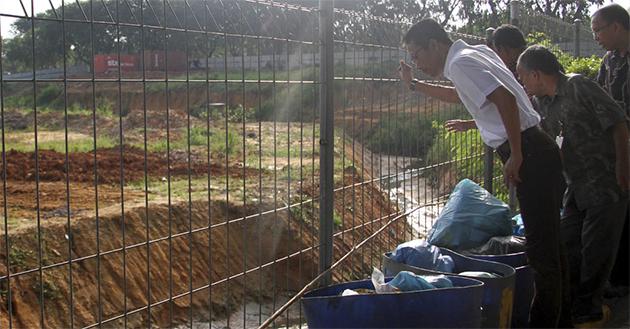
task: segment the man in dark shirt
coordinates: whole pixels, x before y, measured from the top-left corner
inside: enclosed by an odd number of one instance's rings
[[[630,88],[628,80],[630,56],[628,56],[628,48],[630,44],[630,17],[628,13],[624,8],[617,4],[613,4],[602,8],[595,12],[592,17],[591,27],[593,32],[593,37],[607,52],[603,58],[602,62],[597,78],[598,83],[619,103],[626,112],[626,115],[630,114]]]
[[[574,294],[573,315],[574,323],[579,324],[597,321],[603,319],[603,291],[614,262],[628,201],[627,191],[629,182],[628,133],[626,116],[616,102],[594,82],[580,75],[564,75],[555,55],[543,46],[530,46],[519,58],[517,69],[520,79],[529,93],[535,96],[540,105],[549,115],[548,120],[557,120],[562,124],[561,143],[565,177],[568,187],[564,200],[563,231],[569,251],[571,278]]]
[[[624,8],[617,4],[602,7],[593,14],[591,24],[594,38],[607,52],[603,59],[597,78],[598,82],[621,106],[625,111],[626,115],[630,115],[630,95],[629,70],[630,56],[628,52],[630,40],[630,16]],[[626,295],[628,291],[630,273],[629,269],[630,247],[629,233],[630,217],[627,213],[615,265],[611,274],[610,282],[617,288],[607,290],[609,296]]]

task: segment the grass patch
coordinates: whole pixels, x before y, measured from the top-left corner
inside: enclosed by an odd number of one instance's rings
[[[24,268],[26,264],[26,260],[34,256],[32,251],[22,249],[14,246],[9,252],[9,263],[11,267],[15,270],[20,268]]]
[[[34,132],[20,132],[18,133],[10,133],[5,136],[5,149],[23,152],[35,152]],[[37,145],[39,150],[50,150],[62,153],[65,153],[66,149],[65,134],[62,132],[39,131],[38,134],[38,141]],[[94,142],[93,137],[85,135],[73,133],[68,133],[68,152],[90,152],[94,150]],[[97,136],[96,148],[110,148],[118,145],[118,141],[107,136]]]
[[[201,147],[205,149],[209,146],[211,154],[225,156],[225,155],[232,156],[239,153],[242,147],[242,138],[240,134],[229,128],[227,132],[221,129],[211,129],[209,132],[207,129],[198,127],[191,127],[191,129],[183,128],[176,132],[172,132],[171,136],[176,135],[176,138],[171,137],[170,142],[165,138],[147,141],[147,150],[150,152],[165,152],[170,149],[172,151],[176,150],[181,151],[188,150],[188,145],[192,148],[197,148]],[[144,144],[142,142],[133,144],[133,146],[144,149]]]
[[[343,223],[342,220],[341,216],[336,212],[333,212],[333,223],[335,228],[341,228]]]

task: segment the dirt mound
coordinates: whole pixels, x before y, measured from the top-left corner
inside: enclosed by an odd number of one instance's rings
[[[15,227],[27,225],[34,225],[37,217],[44,220],[56,217],[73,218],[95,215],[97,203],[99,209],[122,203],[121,187],[112,185],[101,185],[96,188],[93,184],[80,182],[69,184],[69,190],[64,182],[41,182],[37,187],[35,182],[13,181],[6,181],[6,195],[7,205],[4,204],[5,199],[1,189],[0,194],[0,207],[5,208],[9,223],[9,232]],[[145,195],[142,191],[134,190],[127,188],[124,192],[125,203],[135,200],[143,200]],[[3,225],[0,229],[0,235],[5,229]],[[70,202],[68,211],[68,198]],[[98,201],[95,200],[98,195]]]
[[[9,286],[5,280],[0,281],[3,290],[11,289],[13,326],[20,328],[38,327],[40,322],[40,293],[44,296],[44,322],[47,327],[70,327],[71,321],[79,328],[97,323],[101,312],[104,321],[134,310],[126,319],[129,327],[146,327],[149,320],[159,328],[185,322],[192,306],[196,319],[220,318],[228,314],[248,296],[259,296],[266,299],[273,297],[274,287],[294,290],[314,273],[313,253],[305,253],[288,261],[282,260],[246,275],[238,276],[245,268],[252,269],[285,255],[287,246],[291,246],[289,251],[296,252],[304,247],[294,226],[289,224],[288,210],[252,219],[227,223],[226,218],[231,220],[258,213],[258,208],[244,208],[221,202],[194,202],[173,205],[155,204],[146,209],[142,207],[126,211],[124,218],[115,214],[103,214],[97,221],[87,219],[74,222],[70,231],[60,222],[49,222],[41,229],[44,263],[59,265],[42,270],[43,283],[40,284],[38,271],[13,277]],[[37,268],[38,241],[32,228],[11,235],[11,255],[21,254],[25,256],[11,262],[12,275]],[[0,307],[0,326],[8,326],[7,293]],[[7,275],[6,256],[3,250],[0,255],[0,274]],[[63,263],[68,260],[68,241],[65,235],[70,237],[73,262],[72,269]],[[107,328],[124,326],[123,318],[105,324]],[[153,304],[149,313],[147,306],[149,299]],[[70,319],[71,306],[75,318]],[[197,291],[191,295],[187,294],[191,289]],[[0,249],[5,250],[4,241]]]
[[[8,180],[23,181],[34,181],[38,177],[40,181],[65,181],[67,176],[71,182],[94,182],[95,176],[95,157],[93,152],[77,152],[68,154],[68,165],[66,170],[66,154],[42,149],[37,153],[39,162],[36,167],[35,153],[26,153],[12,150],[6,153],[6,172]],[[170,167],[165,153],[148,153],[146,157],[146,174],[150,177],[160,178],[165,177],[170,173],[171,176],[185,176],[189,174],[193,176],[209,175],[226,175],[242,177],[244,168],[239,163],[233,163],[229,169],[222,164],[212,163],[208,164],[207,160],[200,156],[192,154],[190,169],[188,162],[188,156],[186,152],[178,151],[170,153]],[[105,184],[120,183],[122,175],[125,182],[142,180],[145,176],[145,155],[142,149],[126,146],[122,150],[122,162],[120,148],[97,149],[96,154],[96,167],[98,183]],[[245,168],[246,177],[258,175],[258,170]],[[0,172],[4,169],[0,163]]]
[[[53,219],[42,222],[41,228],[26,226],[12,232],[9,237],[9,255],[6,254],[5,235],[0,236],[0,289],[5,292],[0,295],[0,327],[9,327],[8,297],[11,298],[12,325],[17,328],[32,328],[44,323],[46,327],[86,327],[110,319],[104,326],[111,327],[168,327],[188,321],[190,316],[199,321],[222,318],[234,312],[246,301],[267,302],[282,292],[294,293],[315,276],[318,268],[318,208],[307,204],[297,210],[280,210],[264,215],[255,215],[273,208],[273,204],[242,207],[221,201],[195,201],[172,204],[152,203],[147,207],[128,207],[122,217],[117,206],[115,210],[102,209],[99,218],[74,219],[69,230],[65,220]],[[380,190],[371,184],[335,192],[335,211],[343,219],[334,232],[334,260],[338,259],[359,242],[381,227],[396,210]],[[363,278],[371,273],[371,264],[378,264],[382,253],[405,240],[410,229],[403,217],[332,273],[335,281]],[[344,185],[360,179],[354,171],[346,170]],[[7,261],[10,265],[11,281],[7,282]],[[314,194],[317,187],[306,188]],[[71,256],[72,266],[67,263]]]

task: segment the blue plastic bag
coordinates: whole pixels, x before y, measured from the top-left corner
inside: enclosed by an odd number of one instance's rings
[[[511,219],[515,222],[515,223],[513,227],[513,235],[521,236],[525,236],[525,230],[522,218],[520,213],[516,215]]]
[[[417,267],[445,272],[452,273],[454,268],[454,264],[453,260],[450,256],[441,254],[438,246],[429,245],[426,241],[417,239],[403,243],[397,246],[396,250],[392,252],[391,259],[397,262]]]
[[[438,288],[444,288],[453,287],[453,284],[451,280],[444,275],[436,275],[432,276],[423,276],[424,279],[435,287]]]
[[[389,280],[388,285],[392,286],[403,292],[408,291],[415,291],[432,289],[449,287],[453,286],[451,281],[447,277],[442,275],[438,276],[421,276],[408,271],[400,271],[390,282]]]
[[[479,185],[468,179],[464,179],[458,183],[451,194],[445,207],[430,231],[428,240],[429,244],[456,250],[461,250],[473,248],[480,246],[487,242],[491,237],[512,235],[512,225],[509,206],[493,196]]]

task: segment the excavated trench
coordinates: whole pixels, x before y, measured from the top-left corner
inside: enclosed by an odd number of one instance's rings
[[[0,326],[7,326],[10,318],[14,327],[25,328],[38,327],[42,320],[46,327],[83,327],[110,319],[105,327],[144,327],[150,322],[158,327],[170,327],[190,321],[225,321],[245,307],[254,310],[264,304],[266,312],[270,302],[278,306],[317,274],[318,265],[316,245],[318,236],[316,215],[296,217],[294,212],[282,210],[259,216],[259,212],[273,209],[272,205],[243,206],[219,201],[200,201],[173,203],[151,203],[147,210],[142,202],[126,208],[122,216],[119,204],[99,210],[98,220],[92,216],[72,220],[71,229],[67,229],[67,221],[64,217],[48,218],[38,226],[34,222],[12,230],[8,236],[11,280],[1,280]],[[374,219],[396,210],[379,189],[367,186],[336,196],[335,211],[347,218],[337,230],[360,227],[335,239],[334,251],[336,260],[362,239],[380,227],[384,221],[370,223]],[[370,273],[370,262],[380,259],[380,254],[403,240],[410,229],[404,220],[400,220],[372,243],[334,273],[334,280],[347,280],[352,273]],[[2,234],[0,245],[0,275],[7,276],[6,236]],[[343,184],[352,182],[354,171],[348,170]],[[299,315],[294,312],[288,321],[298,321]],[[40,297],[44,299],[44,310],[40,312]],[[285,255],[295,255],[287,260]],[[348,207],[354,201],[354,209]]]

